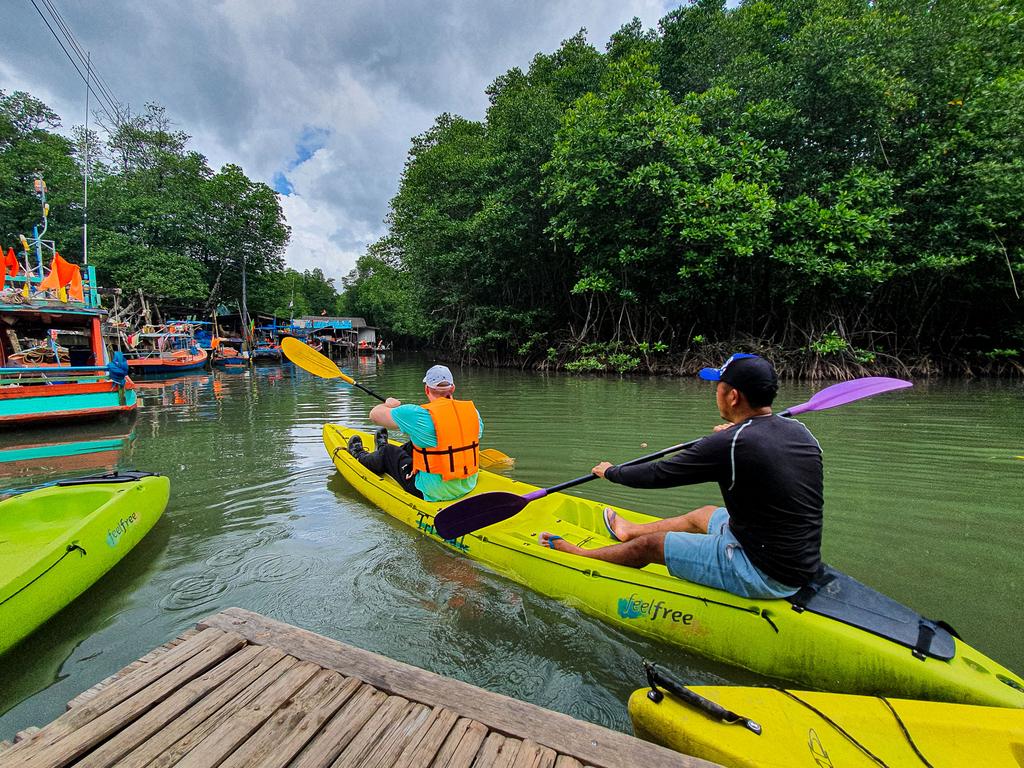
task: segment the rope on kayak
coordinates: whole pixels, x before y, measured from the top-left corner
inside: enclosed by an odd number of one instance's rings
[[[883,768],[889,768],[888,764],[874,754],[870,750],[823,712],[807,702],[801,699],[788,690],[772,685],[773,689],[787,696],[816,714],[866,755],[870,759]],[[924,756],[914,742],[908,730],[895,710],[885,697],[876,697],[886,705],[892,713],[904,736],[915,754],[926,768],[935,768]]]
[[[76,543],[68,544],[64,553],[52,564],[34,578],[12,594],[0,601],[0,606],[12,599],[30,586],[59,564],[63,559],[76,550],[81,552],[83,556],[87,555],[86,550]]]
[[[886,763],[875,755],[865,746],[826,714],[809,703],[801,699],[789,691],[777,686],[771,686],[777,691],[787,696],[816,714],[823,720],[831,726],[851,743],[865,754],[871,760],[883,768],[891,768]]]
[[[912,736],[892,704],[884,697],[878,697],[886,706],[892,714],[904,735],[907,741],[917,756],[926,767],[930,768],[934,768],[930,762],[926,759],[917,746],[912,737]]]

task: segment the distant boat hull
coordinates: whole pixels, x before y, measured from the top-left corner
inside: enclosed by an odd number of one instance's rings
[[[0,388],[0,427],[20,426],[91,419],[110,418],[133,412],[138,406],[137,394],[131,379],[126,379],[123,387],[119,387],[109,380],[77,382],[48,385],[19,385]]]
[[[180,350],[165,356],[165,355],[149,357],[131,358],[127,361],[130,368],[135,374],[158,374],[163,375],[174,372],[196,370],[204,367],[208,359],[207,351],[199,348],[197,353],[191,353],[186,350]]]
[[[282,361],[282,354],[280,348],[258,348],[253,351],[253,358],[254,362],[267,361],[276,363]]]

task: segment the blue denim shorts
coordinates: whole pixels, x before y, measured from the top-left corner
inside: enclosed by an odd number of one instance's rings
[[[729,513],[724,507],[719,507],[710,517],[707,534],[672,532],[666,534],[664,545],[664,558],[667,569],[673,576],[749,598],[780,598],[789,596],[797,592],[797,588],[785,585],[766,575],[751,563],[729,526]]]

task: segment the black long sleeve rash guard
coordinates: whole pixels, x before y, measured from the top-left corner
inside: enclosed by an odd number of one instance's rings
[[[637,488],[665,488],[717,481],[730,518],[730,527],[752,563],[764,573],[788,586],[800,587],[809,582],[819,569],[823,514],[823,470],[821,449],[816,439],[802,423],[787,417],[772,415],[752,418],[707,436],[694,446],[662,460],[628,467],[612,467],[604,474],[609,481]]]

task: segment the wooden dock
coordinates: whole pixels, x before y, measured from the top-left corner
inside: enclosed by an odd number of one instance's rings
[[[143,768],[149,766],[299,768],[358,766],[556,768],[663,768],[692,768],[714,764],[673,752],[630,736],[444,677],[233,607],[211,617],[70,701],[66,714],[11,744],[0,743],[0,768],[41,768],[68,766]]]

